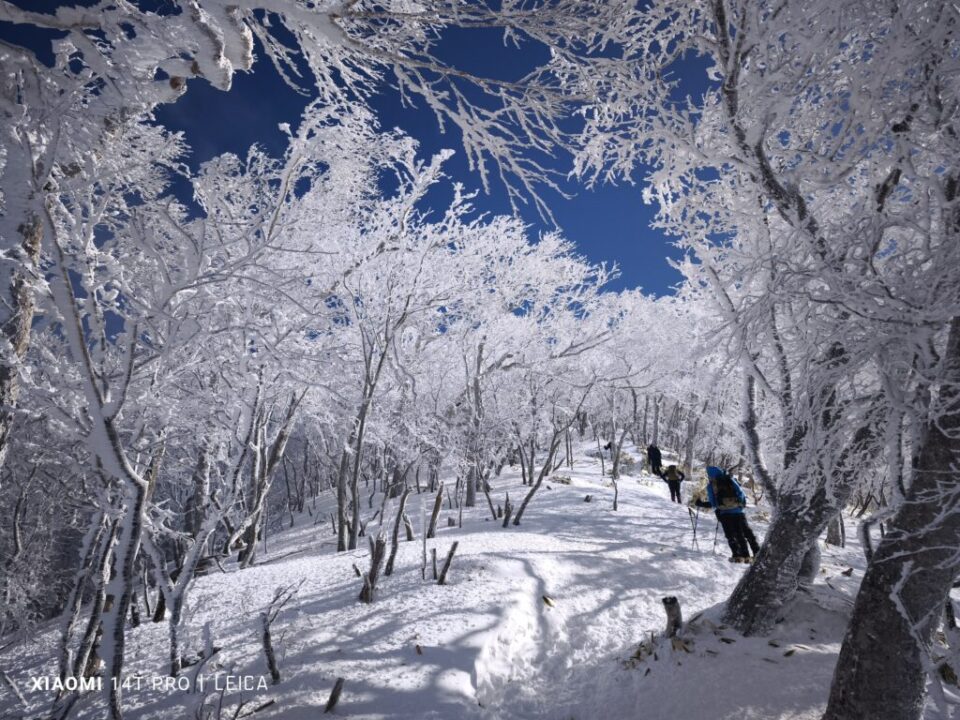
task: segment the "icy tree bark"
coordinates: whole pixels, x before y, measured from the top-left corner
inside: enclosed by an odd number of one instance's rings
[[[829,521],[846,505],[853,490],[858,470],[852,457],[875,438],[877,429],[869,413],[841,453],[829,484],[818,469],[810,468],[808,472],[815,473],[795,485],[795,491],[781,490],[777,508],[761,550],[732,593],[723,619],[745,635],[763,635],[770,631],[796,593],[805,556],[810,552]],[[805,484],[813,489],[804,489]]]
[[[467,459],[469,466],[466,481],[466,496],[465,503],[467,507],[474,507],[476,503],[476,487],[478,482],[482,482],[480,469],[482,460],[481,434],[484,410],[481,383],[485,343],[481,342],[478,346],[473,373],[470,384],[470,428],[467,440]]]
[[[348,448],[353,443],[348,441],[341,454],[341,458],[337,476],[336,494],[337,504],[337,520],[336,524],[337,538],[337,552],[343,552],[347,550],[347,507],[348,501],[347,497],[350,454]]]
[[[456,540],[452,545],[447,555],[441,571],[440,572],[437,581],[437,585],[445,585],[447,576],[452,563],[452,561],[459,544]]]
[[[806,552],[801,560],[801,564],[798,573],[798,581],[803,584],[811,584],[815,579],[820,569],[821,561],[821,553],[818,542],[816,538],[808,547]]]
[[[913,478],[904,503],[889,524],[889,531],[878,545],[860,587],[849,626],[839,656],[824,720],[850,720],[869,717],[882,717],[894,720],[914,720],[922,716],[928,670],[934,669],[928,651],[950,589],[960,569],[960,447],[960,318],[952,319],[945,357],[945,367],[939,400],[940,412],[924,429]]]
[[[649,403],[649,396],[645,395],[643,418],[642,434],[643,436],[642,445],[646,446],[648,439],[648,425]]]
[[[257,426],[253,463],[253,503],[247,517],[234,534],[237,538],[242,533],[246,544],[240,554],[240,565],[245,568],[253,564],[255,559],[257,542],[263,523],[264,511],[267,498],[277,466],[281,463],[285,453],[298,408],[305,395],[305,391],[298,396],[294,395],[291,399],[273,442],[268,443],[266,437],[266,417],[261,418]]]
[[[386,550],[386,542],[382,535],[378,534],[375,540],[373,537],[368,538],[370,549],[370,570],[363,576],[363,586],[359,595],[359,601],[366,603],[373,603],[376,585],[381,568],[383,564]]]
[[[205,442],[201,450],[196,468],[192,476],[193,484],[192,493],[189,500],[186,513],[186,531],[191,537],[195,538],[199,535],[209,500],[210,489],[209,474],[209,444]]]
[[[118,679],[122,677],[125,648],[124,622],[128,612],[135,581],[134,562],[140,546],[142,536],[147,489],[146,483],[141,480],[127,486],[124,516],[121,521],[119,537],[115,553],[114,568],[115,576],[108,586],[108,594],[114,598],[112,607],[104,613],[103,623],[104,649],[104,659],[108,677]],[[121,700],[121,684],[105,683],[109,696],[110,716],[112,720],[122,719]]]
[[[620,461],[621,449],[626,436],[629,432],[629,428],[624,428],[621,432],[618,438],[612,447],[612,459],[611,478],[616,481],[620,476]]]
[[[828,479],[817,462],[799,468],[799,459],[817,437],[831,437],[845,431],[839,422],[841,405],[829,375],[816,395],[807,399],[806,420],[802,422],[792,415],[793,410],[784,402],[788,422],[785,429],[784,474],[793,478],[789,489],[780,488],[775,514],[760,552],[731,595],[724,616],[725,621],[745,635],[760,635],[768,633],[796,593],[805,556],[810,552],[829,521],[847,504],[858,474],[855,457],[865,447],[873,444],[878,432],[878,421],[873,411],[879,406],[880,398],[875,399],[848,441],[844,443]],[[829,372],[842,368],[847,358],[844,348],[835,342],[821,360],[821,366]],[[750,399],[747,392],[744,422],[745,444],[750,445]],[[755,443],[753,448],[746,448],[748,455],[759,456]],[[746,392],[751,388],[749,380],[744,383]]]
[[[838,514],[835,518],[831,520],[827,527],[826,543],[832,545],[840,547],[844,545],[842,528],[843,524],[842,514]]]
[[[513,525],[518,526],[527,506],[534,496],[551,468],[554,456],[559,446],[560,432],[555,432],[551,441],[549,450],[536,480],[521,503],[513,520]],[[532,474],[533,468],[530,469]]]
[[[512,514],[513,510],[513,506],[507,493],[506,495],[503,512],[503,520],[502,527],[507,528],[511,519]]]
[[[262,641],[269,671],[271,676],[271,681],[273,685],[279,684],[281,677],[277,663],[272,641],[270,622],[269,614],[265,611],[261,613]]]
[[[657,446],[659,445],[660,405],[661,406],[662,395],[655,397],[654,402],[652,424],[651,444]]]
[[[810,545],[819,536],[834,511],[821,491],[811,499],[800,495],[782,496],[780,508],[770,526],[767,536],[755,561],[741,579],[729,599],[723,620],[745,635],[763,635],[770,631],[796,593],[801,566]]]
[[[476,504],[476,491],[478,479],[478,474],[475,465],[471,464],[467,472],[465,483],[465,497],[464,504],[468,507],[474,507]]]
[[[75,574],[71,589],[61,617],[61,629],[59,663],[59,678],[64,681],[69,675],[71,662],[70,639],[80,616],[85,586],[95,568],[95,561],[104,557],[104,551],[101,545],[109,524],[104,513],[100,512],[95,522],[91,522],[83,540],[80,555],[80,566]]]
[[[410,491],[408,487],[404,489],[400,499],[392,534],[391,549],[384,571],[384,575],[388,576],[392,574],[395,560],[399,546],[399,534],[400,526],[404,513],[405,505]]]
[[[428,539],[435,537],[437,521],[442,507],[444,485],[440,482],[435,499],[427,532],[425,537]]]
[[[759,553],[732,593],[723,619],[745,635],[762,635],[768,633],[796,593],[805,556],[814,551],[814,546],[829,521],[846,505],[853,490],[858,470],[851,458],[875,438],[878,431],[869,413],[841,453],[828,487],[826,480],[815,468],[808,471],[815,474],[795,486],[801,489],[792,492],[781,491],[777,509]],[[803,485],[812,485],[813,490],[803,490]]]
[[[79,678],[83,677],[87,668],[97,663],[94,657],[99,635],[102,635],[101,622],[107,599],[107,586],[110,580],[110,570],[114,547],[119,529],[117,523],[108,521],[109,531],[101,537],[101,542],[97,550],[94,580],[95,593],[93,601],[90,605],[89,614],[85,630],[74,657],[72,670],[73,676]],[[63,660],[68,671],[70,672],[69,653],[65,652]],[[69,635],[65,634],[63,639],[65,643],[69,641]],[[80,587],[81,596],[77,600],[82,600],[82,587]],[[70,632],[68,627],[64,633]]]
[[[704,403],[700,413],[695,417],[692,412],[688,413],[687,422],[687,431],[685,443],[685,453],[683,466],[688,477],[692,477],[694,452],[697,433],[699,428],[700,417],[706,414],[709,403],[709,398]],[[691,404],[691,411],[693,407]]]
[[[10,275],[9,287],[5,289],[8,296],[0,304],[0,339],[4,348],[0,355],[0,469],[2,469],[6,458],[9,434],[13,423],[19,395],[19,370],[28,348],[31,327],[35,309],[35,304],[30,275],[36,271],[38,266],[43,226],[39,219],[34,218],[19,228],[22,240],[19,250],[19,265]]]
[[[156,583],[160,589],[162,601],[170,606],[169,632],[170,648],[170,675],[176,677],[182,668],[182,654],[180,648],[180,632],[182,621],[182,612],[185,604],[187,591],[196,574],[209,537],[219,525],[225,512],[232,504],[232,497],[215,511],[209,514],[205,508],[197,519],[199,523],[191,545],[183,559],[181,565],[168,574],[163,554],[149,532],[144,535],[144,549],[151,559]]]
[[[764,461],[761,450],[761,443],[757,428],[755,379],[749,369],[744,371],[741,429],[744,443],[745,453],[750,463],[754,477],[761,485],[769,503],[775,507],[778,503],[778,493],[776,485]]]

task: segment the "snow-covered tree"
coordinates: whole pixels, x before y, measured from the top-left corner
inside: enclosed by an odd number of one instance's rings
[[[746,370],[745,398],[761,387],[781,405],[778,476],[769,478],[778,510],[761,554],[731,597],[726,618],[745,633],[767,632],[792,596],[802,559],[830,519],[846,504],[859,469],[856,460],[865,450],[887,449],[894,488],[899,481],[904,433],[915,460],[902,481],[909,501],[897,513],[898,532],[887,535],[883,564],[872,563],[838,670],[829,717],[889,714],[893,702],[900,717],[917,716],[923,692],[926,651],[957,563],[947,548],[960,526],[954,500],[956,442],[952,432],[957,293],[956,192],[956,11],[946,3],[876,6],[861,2],[804,6],[722,0],[677,6],[654,2],[630,13],[617,55],[636,62],[617,66],[605,77],[604,100],[588,108],[585,142],[576,167],[587,177],[604,178],[650,166],[646,197],[660,207],[659,223],[692,251],[687,276],[710,291],[729,334],[729,352]],[[688,95],[683,74],[705,66],[708,84],[702,98]],[[893,664],[865,639],[888,643],[893,631],[906,649]],[[765,476],[762,447],[748,448],[757,476]],[[744,442],[755,445],[748,399]],[[874,682],[896,684],[898,696],[874,691]]]

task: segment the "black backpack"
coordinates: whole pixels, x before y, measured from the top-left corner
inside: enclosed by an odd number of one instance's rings
[[[714,494],[718,508],[732,508],[741,506],[733,483],[733,479],[728,473],[724,473],[714,479]]]

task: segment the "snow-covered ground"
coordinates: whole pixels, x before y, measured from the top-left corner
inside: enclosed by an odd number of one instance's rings
[[[367,550],[336,554],[328,514],[317,524],[305,513],[294,528],[273,539],[255,567],[242,571],[234,567],[197,579],[189,593],[185,647],[192,653],[202,648],[205,624],[220,652],[203,668],[204,692],[196,694],[150,686],[164,678],[168,651],[166,624],[147,623],[129,632],[126,670],[137,676],[123,697],[128,719],[193,718],[204,697],[211,708],[228,676],[253,676],[252,686],[269,677],[260,641],[259,615],[279,587],[302,582],[299,591],[274,624],[273,632],[282,679],[279,685],[223,693],[225,706],[248,700],[247,710],[276,700],[254,717],[317,718],[337,677],[346,679],[336,715],[354,718],[519,718],[562,720],[661,718],[818,718],[824,706],[839,644],[864,562],[854,537],[845,549],[825,547],[821,579],[802,594],[788,617],[769,638],[742,638],[718,623],[718,609],[746,567],[729,563],[722,531],[713,551],[715,523],[711,513],[700,514],[696,547],[688,507],[670,502],[666,484],[654,477],[623,477],[618,511],[612,511],[613,490],[596,460],[580,454],[573,468],[557,471],[572,478],[570,486],[547,479],[517,528],[493,522],[482,496],[477,507],[463,510],[463,528],[446,526],[458,511],[443,507],[437,538],[427,543],[443,559],[453,540],[460,543],[446,586],[420,578],[419,514],[432,506],[432,496],[412,494],[407,507],[419,538],[401,544],[394,575],[380,579],[374,604],[357,602],[361,583],[352,566],[368,568]],[[32,717],[48,708],[52,693],[31,690],[31,678],[55,676],[56,627],[52,624],[31,643],[6,651],[0,664],[31,705],[22,709],[6,687],[0,701],[0,717]],[[640,643],[664,629],[663,596],[677,595],[687,621],[685,650],[656,640],[656,653],[630,662]],[[494,502],[502,503],[506,489],[516,505],[523,496],[517,472],[508,470],[494,482]],[[75,717],[103,717],[98,698],[86,697]],[[761,536],[766,526],[753,515],[754,528]]]

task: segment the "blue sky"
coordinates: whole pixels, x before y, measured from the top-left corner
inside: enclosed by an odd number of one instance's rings
[[[666,260],[679,254],[662,233],[649,227],[655,209],[642,203],[639,185],[604,186],[590,191],[571,182],[564,190],[575,195],[569,200],[547,189],[542,192],[562,231],[590,261],[617,263],[622,275],[610,285],[611,289],[642,287],[645,291],[659,295],[666,294],[681,278]],[[230,92],[220,92],[201,80],[191,80],[187,94],[176,103],[157,109],[157,120],[170,128],[183,131],[193,150],[191,164],[196,165],[224,151],[243,154],[252,143],[259,143],[275,154],[281,154],[285,138],[277,126],[283,121],[295,125],[308,99],[285,86],[269,62],[258,57],[253,73],[238,75]],[[441,57],[455,66],[491,77],[514,79],[542,57],[542,49],[528,45],[518,50],[504,47],[496,31],[454,31],[446,36],[437,49]],[[480,178],[469,171],[454,127],[441,134],[433,115],[422,108],[402,107],[397,93],[387,86],[375,101],[375,109],[384,128],[399,127],[419,141],[425,156],[445,147],[457,152],[445,167],[448,175],[473,189],[480,188]],[[489,195],[482,193],[475,202],[480,210],[492,213],[510,212],[504,188],[494,184]],[[0,36],[38,48],[47,41],[39,36],[24,34],[24,29],[0,25]],[[552,228],[531,206],[521,211],[534,236]],[[16,3],[41,11],[57,6],[56,0],[20,0]]]
[[[639,287],[658,295],[669,293],[681,276],[667,263],[667,257],[678,257],[678,251],[663,234],[649,227],[655,209],[642,203],[639,185],[604,186],[591,191],[570,182],[565,190],[575,195],[569,200],[547,189],[543,193],[562,231],[590,261],[617,263],[622,275],[610,284],[611,289]],[[237,77],[230,93],[219,92],[203,82],[192,81],[186,95],[175,104],[159,108],[156,117],[168,127],[184,131],[194,149],[193,163],[199,163],[223,151],[242,153],[254,141],[279,154],[285,140],[277,125],[282,122],[295,124],[308,99],[286,87],[267,60],[258,60],[253,73]],[[474,189],[480,188],[480,177],[469,171],[456,129],[448,127],[442,135],[433,114],[423,108],[402,107],[398,92],[386,86],[373,105],[384,128],[398,127],[418,140],[425,156],[447,147],[457,152],[445,167],[448,175]],[[503,47],[498,33],[460,32],[446,38],[437,50],[443,59],[461,68],[492,77],[513,78],[538,59],[538,49],[530,46],[515,50]],[[481,193],[475,203],[480,210],[492,213],[511,212],[504,188],[494,183],[489,194]],[[534,236],[553,228],[531,207],[520,210]]]

